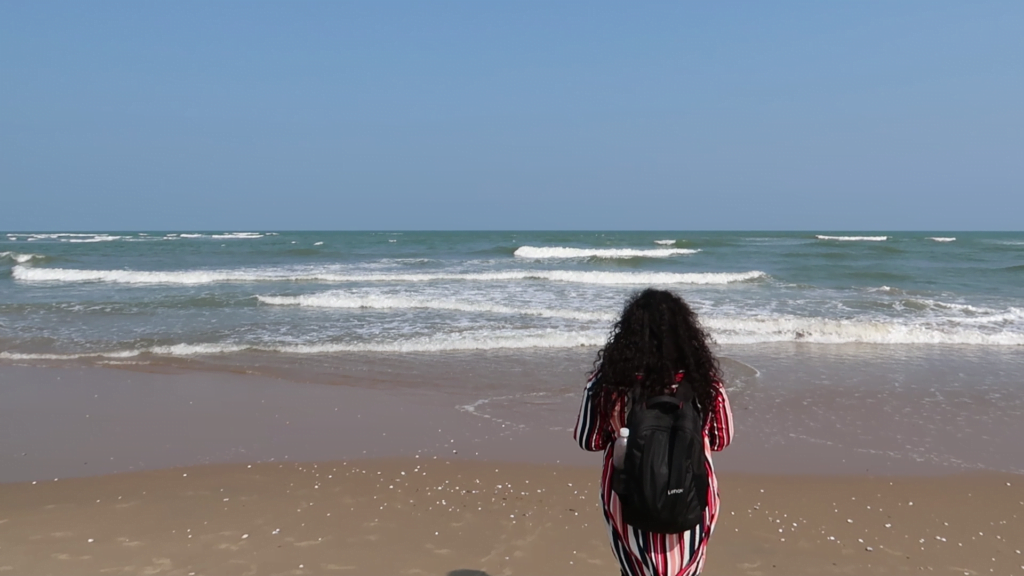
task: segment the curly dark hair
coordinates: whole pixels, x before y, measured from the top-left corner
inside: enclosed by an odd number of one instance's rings
[[[597,405],[601,419],[608,422],[617,399],[635,390],[641,400],[666,393],[666,389],[675,383],[675,376],[680,370],[685,372],[684,382],[691,386],[702,412],[706,416],[714,401],[715,394],[713,384],[721,376],[718,363],[709,346],[711,338],[700,324],[694,311],[677,295],[668,291],[649,288],[631,296],[627,301],[620,318],[614,325],[608,342],[604,348],[598,351],[591,377],[596,376]]]

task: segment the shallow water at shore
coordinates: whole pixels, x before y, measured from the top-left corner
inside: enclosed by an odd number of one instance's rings
[[[101,473],[201,463],[282,459],[320,460],[366,456],[451,455],[454,449],[464,458],[583,464],[596,461],[573,444],[571,432],[592,355],[571,351],[493,351],[412,355],[350,354],[312,359],[251,355],[236,363],[188,361],[109,366],[0,366],[0,470],[4,480]],[[736,443],[715,461],[723,469],[765,473],[947,473],[976,470],[1024,473],[1024,451],[1017,439],[1024,436],[1024,360],[1006,351],[926,347],[859,351],[847,346],[776,344],[724,348],[721,360],[737,424]]]

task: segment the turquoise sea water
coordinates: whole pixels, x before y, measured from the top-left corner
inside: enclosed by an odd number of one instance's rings
[[[1024,345],[1024,233],[874,232],[399,232],[11,233],[0,234],[0,360],[213,357],[256,350],[269,353],[326,355],[348,352],[403,352],[442,353],[455,350],[560,349],[601,344],[628,293],[650,285],[675,290],[693,304],[714,337],[723,345],[783,342],[848,345],[861,343],[910,346],[1018,347]]]

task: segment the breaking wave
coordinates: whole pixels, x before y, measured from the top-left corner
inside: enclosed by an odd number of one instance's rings
[[[128,238],[125,236],[113,236],[103,234],[105,235],[99,235],[89,238],[79,238],[62,239],[60,240],[72,243],[91,243],[115,241]]]
[[[904,322],[879,320],[846,320],[789,316],[718,317],[709,316],[702,321],[719,343],[742,344],[776,342],[803,342],[825,344],[863,343],[868,344],[944,344],[1010,346],[1024,346],[1024,331],[975,326],[971,321],[962,325],[938,319],[931,322],[908,323]],[[987,318],[984,320],[998,322],[999,318]],[[1017,315],[1012,310],[1008,315]]]
[[[514,251],[514,257],[535,259],[556,258],[566,259],[571,258],[637,258],[641,257],[654,258],[663,258],[672,256],[693,254],[700,251],[695,249],[602,249],[559,247],[544,247],[522,246]]]
[[[672,245],[676,244],[677,241],[674,239],[666,239],[662,240],[655,240],[654,243],[658,245]]]
[[[0,352],[0,360],[71,360],[93,358],[128,358],[149,354],[159,356],[194,356],[230,354],[249,351],[257,352],[291,354],[326,354],[352,352],[388,352],[399,353],[541,348],[569,348],[602,345],[606,339],[606,334],[600,331],[580,332],[561,332],[552,331],[523,335],[497,334],[452,334],[399,340],[387,342],[319,343],[314,344],[250,345],[208,343],[198,344],[180,344],[142,348],[134,350],[117,350],[106,352],[76,353],[65,354]]]
[[[357,309],[423,309],[533,316],[555,318],[564,318],[585,321],[610,321],[615,319],[614,314],[561,309],[535,309],[505,306],[495,304],[440,300],[431,298],[414,298],[399,296],[376,295],[372,296],[356,296],[336,290],[322,293],[297,296],[257,296],[258,301],[271,305],[298,306],[324,308]]]
[[[91,243],[116,241],[120,240],[133,242],[162,239],[166,240],[207,238],[216,239],[256,239],[279,234],[274,232],[232,232],[205,234],[201,233],[171,233],[161,236],[152,236],[148,233],[128,234],[88,233],[31,233],[23,234],[7,233],[8,240],[17,241],[20,237],[27,241],[56,241],[72,243]]]
[[[938,242],[952,242],[956,240],[956,238],[954,237],[928,237],[927,239]]]
[[[99,352],[55,353],[0,352],[0,360],[31,361],[91,359],[123,359],[149,355],[177,357],[222,355],[248,352],[321,355],[354,352],[406,353],[539,348],[558,349],[599,346],[605,343],[608,334],[603,330],[552,330],[481,331],[438,334],[429,336],[355,342],[285,343],[188,343],[120,349]],[[724,317],[709,316],[702,321],[719,343],[732,345],[787,342],[817,344],[921,344],[1007,346],[1024,346],[1024,332],[959,326],[917,325],[883,321],[846,320],[785,316]]]
[[[815,235],[815,238],[820,240],[839,241],[872,241],[877,242],[889,240],[889,236],[839,236]]]
[[[545,270],[515,270],[495,272],[465,273],[351,274],[322,271],[298,271],[291,269],[270,269],[162,271],[100,270],[25,267],[19,265],[12,269],[13,278],[22,281],[72,282],[102,282],[132,284],[195,284],[273,282],[312,282],[335,283],[370,282],[490,281],[546,280],[560,282],[611,285],[669,285],[673,284],[716,285],[764,279],[769,276],[762,271],[677,273],[661,272],[620,272]]]
[[[257,239],[265,236],[276,235],[276,233],[239,232],[232,232],[230,233],[204,234],[202,233],[171,233],[166,235],[165,238],[170,239],[178,238],[187,239],[198,239],[202,238],[221,239]]]
[[[232,233],[214,234],[209,237],[216,239],[254,239],[261,238],[265,235],[261,233],[243,232],[238,233]]]
[[[25,264],[34,260],[41,261],[46,259],[45,255],[35,254],[26,254],[7,251],[3,252],[0,252],[0,259],[8,259],[20,264]]]

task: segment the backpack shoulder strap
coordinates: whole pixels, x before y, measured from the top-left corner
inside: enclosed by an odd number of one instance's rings
[[[681,404],[685,404],[690,402],[696,398],[691,385],[685,378],[685,372],[679,371],[676,375],[676,385],[677,387],[675,397],[678,398]]]
[[[698,401],[691,385],[685,379],[681,379],[678,383],[676,392],[674,396],[679,402],[681,406],[688,404],[692,404],[697,413],[703,416],[703,412],[701,409]]]
[[[694,399],[695,396],[689,383],[684,380],[677,384],[677,389],[674,395],[681,403],[686,403]]]

